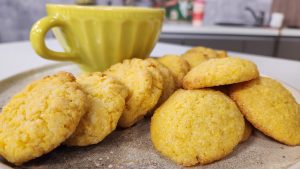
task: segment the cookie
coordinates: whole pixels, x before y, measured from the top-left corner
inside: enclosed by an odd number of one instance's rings
[[[184,77],[190,69],[190,66],[188,62],[184,59],[179,56],[175,55],[165,55],[162,57],[158,58],[158,61],[165,66],[170,70],[175,80],[177,88],[181,88],[182,86],[182,82]]]
[[[179,164],[186,166],[191,166],[198,163],[203,164],[207,164],[220,159],[231,153],[236,145],[239,143],[242,138],[244,131],[244,119],[235,103],[227,96],[220,92],[209,89],[189,90],[178,89],[172,96],[156,110],[151,120],[150,130],[152,143],[157,150],[165,156]]]
[[[282,143],[289,145],[300,145],[300,115],[299,106],[296,102],[294,98],[288,90],[283,87],[280,83],[272,79],[265,77],[261,77],[254,80],[247,82],[237,84],[230,86],[230,96],[238,105],[241,111],[245,117],[255,128],[259,130],[266,135],[271,137],[276,140]]]
[[[152,58],[147,58],[149,59],[145,59],[155,65],[160,72],[161,76],[162,74],[163,86],[162,93],[156,105],[158,106],[162,104],[174,91],[176,87],[174,78],[171,73],[170,70],[163,65],[161,64],[156,60]]]
[[[130,127],[145,116],[149,110],[153,108],[157,102],[161,94],[162,90],[162,80],[159,74],[154,65],[146,61],[139,59],[132,59],[130,60],[125,60],[121,63],[114,65],[105,72],[107,74],[112,76],[116,78],[120,81],[128,88],[129,92],[129,97],[127,98],[125,110],[120,119],[118,123],[119,127]]]
[[[191,68],[193,68],[200,64],[201,63],[202,63],[208,60],[209,58],[206,57],[203,53],[197,52],[190,52],[186,53],[180,56],[183,58],[188,62]]]
[[[70,136],[75,130],[81,118],[86,113],[86,95],[80,88],[74,77],[69,73],[61,72],[54,75],[43,78],[30,84],[19,93],[15,95],[3,109],[3,111],[0,115],[0,153],[5,159],[14,164],[19,165],[25,162],[38,157],[49,152],[58,146]]]
[[[257,78],[259,74],[257,67],[254,63],[248,60],[244,59],[231,57],[216,59],[212,59],[205,62],[199,65],[194,68],[189,72],[187,74],[184,78],[183,83],[183,87],[186,89],[196,89],[216,86],[232,84],[251,80]]]
[[[241,141],[239,142],[244,142],[248,140],[250,137],[252,133],[253,129],[252,125],[246,120],[245,121],[245,128],[243,136]]]
[[[83,74],[77,77],[77,81],[80,85],[83,91],[87,94],[87,98],[88,108],[87,112],[82,118],[75,132],[67,140],[64,144],[71,146],[85,146],[98,143],[104,139],[108,135],[115,130],[119,119],[121,116],[125,108],[125,100],[128,95],[128,91],[126,87],[114,78],[103,74],[99,72],[89,73]]]
[[[217,58],[223,58],[228,57],[227,51],[221,50],[216,50],[217,56]]]
[[[163,77],[158,67],[159,65],[160,64],[156,64],[147,59],[145,60],[136,60],[137,63],[135,63],[145,67],[152,75],[153,79],[152,92],[151,96],[145,99],[143,103],[143,104],[145,107],[140,106],[142,107],[140,108],[148,111],[147,115],[150,116],[153,114],[153,111],[151,111],[157,104],[159,100],[161,97],[163,90],[163,86],[164,80],[163,82]]]
[[[216,51],[216,50],[209,48],[201,46],[197,46],[199,47],[195,47],[190,49],[185,53],[200,53],[205,56],[205,57],[209,59],[214,58],[218,58],[219,55],[218,54]]]

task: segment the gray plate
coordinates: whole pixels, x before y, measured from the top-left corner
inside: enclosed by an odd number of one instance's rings
[[[145,119],[129,129],[124,130],[118,129],[99,144],[91,146],[78,148],[61,146],[48,154],[25,164],[19,168],[66,168],[70,169],[81,168],[147,168],[182,168],[156,152],[151,143],[149,131],[149,119]],[[201,166],[196,166],[195,168],[211,169],[228,168],[290,168],[299,168],[300,154],[300,146],[292,147],[286,146],[275,141],[265,136],[256,130],[248,141],[237,146],[233,153],[224,159],[209,165]],[[72,72],[76,74],[80,71],[76,67],[68,64],[54,64],[52,65],[36,69],[13,76],[0,82],[0,107],[7,103],[10,97],[23,88],[27,84],[46,75],[50,75],[61,70]],[[7,168],[14,167],[0,158],[0,168]],[[300,98],[299,92],[295,89],[287,86],[299,102]]]

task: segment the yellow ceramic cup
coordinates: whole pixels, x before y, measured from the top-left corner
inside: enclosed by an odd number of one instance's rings
[[[160,32],[164,18],[164,9],[157,9],[130,7],[115,7],[93,6],[60,5],[54,4],[48,4],[46,7],[48,16],[41,19],[33,25],[30,35],[30,39],[33,49],[43,58],[62,61],[72,61],[78,63],[84,71],[101,71],[106,69],[112,65],[125,59],[134,58],[146,58],[154,47]],[[52,29],[58,41],[59,41],[65,52],[57,52],[47,48],[44,38],[49,29]]]

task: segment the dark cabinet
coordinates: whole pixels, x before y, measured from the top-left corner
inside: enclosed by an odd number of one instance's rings
[[[300,60],[300,38],[288,37],[283,37],[281,38],[280,38],[278,46],[277,57],[285,58],[290,59]]]
[[[188,34],[180,34],[162,33],[160,38],[160,42],[164,42],[184,45],[193,46],[201,45],[217,49],[229,50],[232,51],[248,53],[262,55],[274,56],[274,48],[276,40],[276,37],[268,36],[264,37],[258,36],[245,36],[223,35],[210,35]]]

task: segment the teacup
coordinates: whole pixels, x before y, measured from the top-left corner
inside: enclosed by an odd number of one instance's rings
[[[77,63],[85,71],[102,71],[114,64],[120,62],[125,59],[136,58],[145,58],[149,55],[158,39],[164,18],[164,9],[156,9],[136,7],[116,7],[94,6],[61,5],[53,4],[48,4],[46,7],[48,15],[35,23],[32,28],[30,35],[30,39],[32,46],[38,55],[44,58],[49,59],[63,61],[72,61]],[[53,29],[54,35],[64,49],[64,52],[59,52],[48,49],[45,43],[45,37],[49,29]]]

